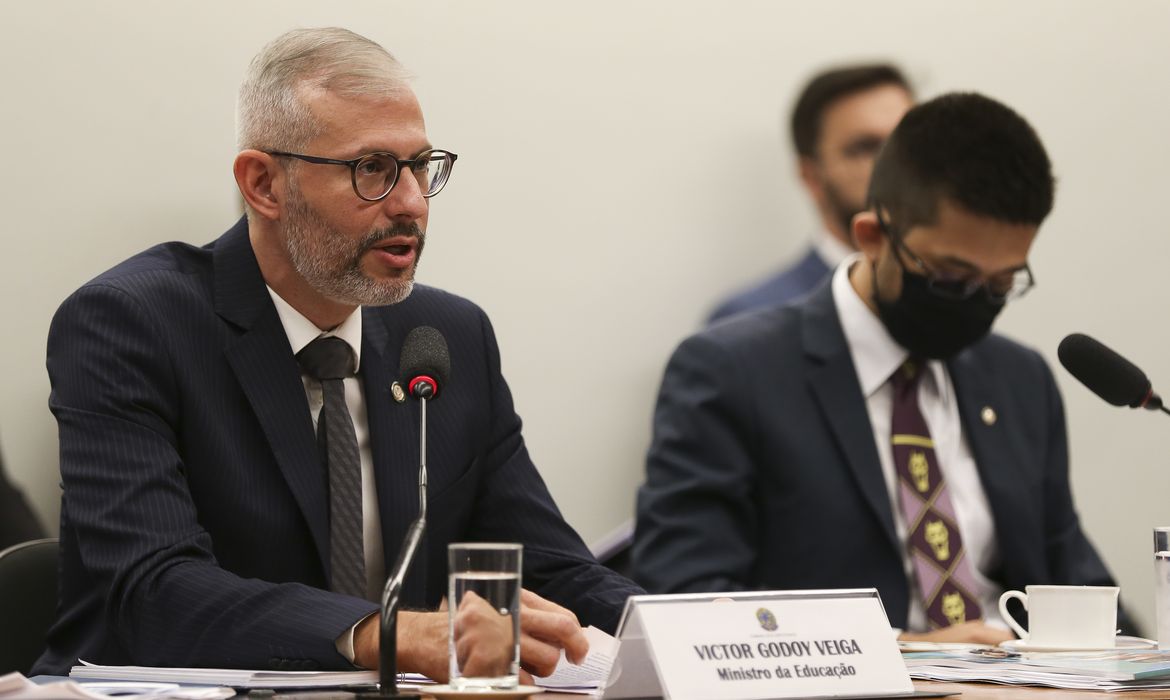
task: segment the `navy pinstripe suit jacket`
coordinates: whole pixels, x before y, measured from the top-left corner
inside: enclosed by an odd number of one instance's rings
[[[320,460],[298,366],[264,284],[243,221],[202,249],[174,242],[150,249],[96,278],[66,300],[53,319],[48,342],[51,408],[58,422],[63,482],[59,613],[36,673],[63,673],[80,658],[98,663],[259,668],[348,668],[333,641],[376,605],[327,591],[329,554],[327,474]],[[627,596],[641,590],[597,564],[574,531],[564,522],[528,456],[486,314],[467,300],[420,284],[406,301],[391,307],[363,309],[362,370],[387,563],[394,561],[405,530],[417,513],[417,407],[391,399],[402,341],[415,325],[432,325],[444,334],[449,343],[453,376],[441,399],[429,407],[429,530],[404,591],[404,605],[434,608],[445,592],[447,542],[465,540],[522,541],[525,585],[576,612],[583,623],[613,629]]]

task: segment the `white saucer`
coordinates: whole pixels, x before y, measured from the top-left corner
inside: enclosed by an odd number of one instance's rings
[[[430,695],[442,700],[450,699],[455,700],[480,697],[495,700],[511,700],[523,698],[544,691],[540,687],[528,685],[520,685],[513,689],[507,690],[481,690],[471,689],[455,690],[448,685],[420,686],[419,691],[425,695]]]
[[[969,651],[982,648],[989,648],[988,645],[984,645],[972,643],[956,643],[936,642],[914,641],[898,641],[899,650],[903,653],[934,652],[948,652],[953,653]]]
[[[1035,645],[1029,644],[1024,640],[1010,640],[1000,643],[1001,648],[1017,652],[1097,652],[1123,650],[1139,650],[1156,648],[1157,644],[1149,640],[1134,637],[1118,636],[1113,647],[1078,647]]]

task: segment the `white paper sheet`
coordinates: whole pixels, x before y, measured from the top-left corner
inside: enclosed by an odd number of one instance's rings
[[[140,682],[107,682],[81,683],[73,680],[57,681],[41,684],[34,683],[17,672],[0,676],[0,700],[108,700],[112,698],[127,698],[159,700],[167,699],[182,700],[221,700],[232,697],[235,693],[230,687],[183,687],[174,683]]]
[[[537,686],[559,692],[590,693],[604,690],[620,646],[620,641],[614,637],[595,627],[590,626],[583,631],[589,644],[589,653],[581,665],[575,665],[568,661],[563,650],[554,673],[547,677],[534,679]]]

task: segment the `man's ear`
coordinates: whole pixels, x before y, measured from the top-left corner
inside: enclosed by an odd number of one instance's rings
[[[807,156],[800,156],[798,159],[798,173],[801,180],[813,199],[819,203],[823,197],[823,187],[818,164],[814,158]]]
[[[278,168],[275,157],[258,150],[248,149],[239,153],[233,164],[233,173],[242,196],[248,206],[258,215],[271,220],[279,220],[280,210],[279,201],[282,190],[274,183],[284,175]]]
[[[858,249],[871,264],[877,260],[881,251],[886,244],[886,239],[874,211],[870,210],[855,214],[852,223],[852,235],[854,243]]]

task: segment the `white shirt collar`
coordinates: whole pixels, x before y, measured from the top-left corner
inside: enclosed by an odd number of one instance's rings
[[[827,230],[823,228],[819,228],[813,238],[813,246],[818,255],[828,268],[835,268],[856,252]]]
[[[832,295],[863,393],[868,398],[885,385],[894,372],[909,358],[909,352],[892,338],[880,319],[866,304],[854,288],[849,278],[849,272],[854,263],[865,264],[861,253],[853,253],[835,269],[832,280]],[[945,386],[941,373],[946,371],[941,362],[932,359],[927,364],[935,388]]]
[[[313,323],[282,298],[270,287],[266,286],[272,299],[294,355],[318,337],[327,336],[339,337],[349,345],[355,355],[355,372],[360,368],[362,328],[362,316],[360,307],[356,308],[340,325],[328,331],[322,331]]]

